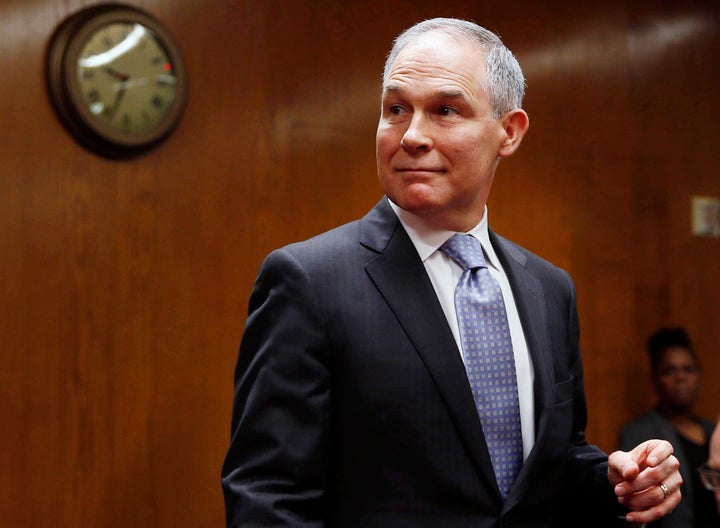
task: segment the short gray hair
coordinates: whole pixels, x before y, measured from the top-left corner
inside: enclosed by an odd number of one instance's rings
[[[451,18],[434,18],[419,23],[403,31],[395,40],[392,48],[386,59],[383,75],[383,86],[386,84],[391,67],[400,51],[426,33],[432,31],[440,31],[452,37],[465,39],[476,44],[486,55],[485,88],[490,98],[491,107],[494,117],[497,118],[514,109],[521,108],[525,90],[525,79],[518,61],[511,52],[503,43],[498,35],[472,22]]]

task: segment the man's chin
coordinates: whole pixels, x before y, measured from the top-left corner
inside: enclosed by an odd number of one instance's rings
[[[393,202],[401,208],[409,212],[419,215],[429,214],[442,209],[442,203],[433,193],[429,192],[426,186],[417,186],[421,188],[408,189],[401,194],[388,195]]]
[[[436,204],[424,201],[404,201],[406,202],[396,204],[401,208],[406,211],[421,217],[431,216],[439,211],[440,209]]]

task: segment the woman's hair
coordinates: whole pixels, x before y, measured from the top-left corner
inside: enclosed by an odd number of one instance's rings
[[[693,359],[699,365],[698,359],[690,339],[684,328],[680,327],[666,327],[660,329],[650,336],[647,345],[647,350],[650,360],[651,369],[654,373],[662,360],[666,351],[671,348],[679,348],[686,349]]]

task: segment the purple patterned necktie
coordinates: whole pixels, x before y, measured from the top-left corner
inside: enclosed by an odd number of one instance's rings
[[[523,452],[515,364],[510,334],[505,307],[500,287],[487,268],[480,241],[470,235],[456,234],[441,246],[440,250],[464,269],[455,291],[455,305],[466,370],[501,494],[505,498],[523,463]]]

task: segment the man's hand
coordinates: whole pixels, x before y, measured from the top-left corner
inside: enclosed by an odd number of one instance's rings
[[[649,440],[642,443],[629,452],[617,451],[611,454],[609,458],[608,479],[613,484],[619,502],[630,510],[626,517],[627,522],[648,523],[658,519],[670,513],[681,500],[680,486],[683,482],[679,472],[679,462],[673,455],[673,447],[669,442],[662,440]]]

